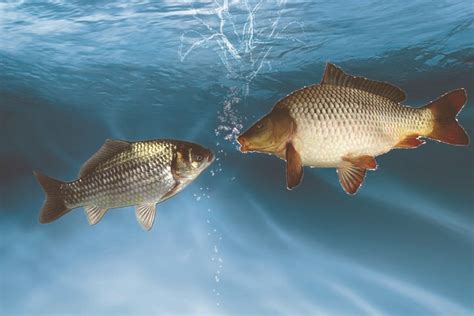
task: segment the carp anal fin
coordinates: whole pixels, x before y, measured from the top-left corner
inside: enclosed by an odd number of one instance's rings
[[[83,177],[95,170],[101,163],[109,159],[119,153],[127,149],[131,144],[130,142],[119,140],[113,140],[107,139],[103,146],[90,158],[84,163],[79,172],[79,178]]]
[[[363,182],[365,177],[366,171],[368,169],[358,167],[351,165],[352,166],[341,167],[337,168],[337,172],[339,177],[340,184],[347,193],[351,195],[355,194]]]
[[[424,140],[421,140],[419,139],[420,135],[418,135],[414,134],[416,135],[411,135],[407,136],[401,140],[396,144],[394,148],[403,149],[407,149],[416,148],[426,143]]]
[[[286,151],[287,173],[287,188],[290,190],[300,184],[303,174],[303,168],[300,155],[299,154],[294,147],[292,143],[288,143],[286,147]]]
[[[156,207],[155,203],[147,203],[149,204],[138,205],[136,208],[136,216],[138,221],[141,225],[143,229],[149,231],[152,227],[154,222],[156,211]]]
[[[327,63],[323,78],[321,84],[347,87],[351,87],[357,89],[382,96],[398,103],[404,101],[406,98],[406,94],[399,88],[388,83],[371,80],[363,77],[359,77],[348,75],[341,69],[330,63]]]
[[[107,211],[109,209],[105,208],[102,208],[98,206],[90,205],[92,206],[85,206],[84,208],[88,221],[90,225],[94,225],[98,223],[103,217]]]

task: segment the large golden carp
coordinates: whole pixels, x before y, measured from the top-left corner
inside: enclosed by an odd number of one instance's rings
[[[348,75],[332,64],[328,63],[321,83],[303,88],[292,93],[278,102],[271,112],[258,121],[248,130],[238,137],[242,152],[253,151],[274,154],[287,161],[287,185],[290,190],[301,182],[304,166],[337,168],[340,182],[347,193],[354,194],[363,182],[367,169],[372,170],[377,168],[375,157],[396,148],[416,148],[425,142],[419,138],[428,138],[455,145],[466,145],[469,141],[466,133],[456,120],[456,116],[466,102],[466,94],[464,89],[453,90],[419,109],[400,104],[406,97],[402,90],[390,84]]]

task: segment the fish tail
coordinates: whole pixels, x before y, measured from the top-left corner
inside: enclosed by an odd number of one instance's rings
[[[449,144],[456,145],[465,145],[469,144],[469,138],[463,127],[458,122],[456,118],[457,115],[461,110],[466,102],[467,98],[465,90],[463,88],[451,91],[443,95],[436,100],[424,106],[431,111],[433,119],[433,127],[431,132],[425,136]]]
[[[61,185],[65,183],[49,177],[45,175],[35,171],[34,174],[41,186],[46,195],[46,199],[44,204],[40,212],[39,219],[39,223],[48,223],[53,221],[70,211],[66,205],[60,189]]]

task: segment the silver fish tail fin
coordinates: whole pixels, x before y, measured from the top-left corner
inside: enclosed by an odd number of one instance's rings
[[[60,187],[63,182],[56,180],[45,175],[35,171],[34,174],[41,186],[46,195],[46,199],[42,208],[40,212],[39,219],[39,223],[48,223],[53,221],[65,214],[69,211],[69,210],[65,204],[65,202],[60,190]]]
[[[461,110],[466,102],[467,98],[466,93],[464,89],[458,89],[453,91],[452,91],[445,94],[436,100],[426,105],[425,108],[428,108],[431,112],[433,117],[434,123],[432,131],[426,136],[433,139],[446,143],[454,145],[467,145],[469,142],[469,138],[466,132],[458,122],[456,118],[457,115]]]

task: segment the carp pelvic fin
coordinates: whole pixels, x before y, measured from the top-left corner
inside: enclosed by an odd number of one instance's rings
[[[156,207],[155,203],[147,203],[149,204],[138,205],[136,208],[136,216],[138,221],[141,225],[143,229],[149,231],[152,227],[154,222],[156,211]]]
[[[90,173],[96,169],[98,165],[114,156],[119,153],[127,149],[131,144],[130,142],[119,140],[113,140],[107,139],[103,146],[90,158],[84,163],[79,172],[79,178],[83,177]]]
[[[341,167],[337,168],[337,171],[339,178],[340,183],[343,188],[348,194],[353,195],[355,194],[362,184],[364,180],[366,173],[367,169],[354,166],[353,164],[349,166]]]
[[[404,101],[406,97],[405,93],[399,88],[388,83],[371,80],[363,77],[359,77],[348,75],[341,69],[330,63],[327,63],[323,78],[321,84],[355,88],[356,89],[379,95],[398,103]]]
[[[105,208],[102,208],[98,206],[92,205],[88,206],[85,206],[84,209],[88,221],[90,225],[94,225],[98,223],[103,217],[107,211],[109,209]]]
[[[409,135],[401,140],[400,142],[396,144],[394,148],[397,148],[402,149],[400,148],[407,149],[416,148],[426,143],[424,140],[421,140],[417,137],[421,137],[418,135]]]
[[[286,147],[287,174],[287,188],[290,190],[300,184],[303,174],[303,168],[300,155],[299,154],[294,147],[292,143],[288,143]]]
[[[461,111],[467,99],[466,91],[463,89],[458,89],[447,93],[425,106],[427,108],[431,111],[433,118],[434,125],[432,131],[426,137],[449,144],[456,145],[469,145],[469,138],[463,127],[458,122],[456,118],[457,114]]]

